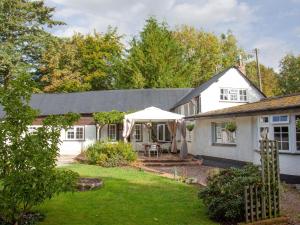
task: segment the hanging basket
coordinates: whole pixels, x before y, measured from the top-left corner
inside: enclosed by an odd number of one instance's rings
[[[187,130],[191,132],[194,128],[195,125],[193,124],[187,124],[186,127]]]
[[[232,133],[236,131],[237,127],[235,122],[227,122],[225,126],[225,129],[230,132]]]

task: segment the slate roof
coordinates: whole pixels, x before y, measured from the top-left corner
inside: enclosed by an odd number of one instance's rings
[[[190,91],[190,92],[179,100],[172,108],[173,109],[178,106],[182,105],[189,102],[192,99],[197,96],[199,96],[199,94],[215,82],[217,82],[219,78],[223,76],[226,72],[233,68],[237,70],[240,74],[243,77],[249,82],[251,86],[252,86],[264,97],[266,97],[264,93],[259,90],[254,83],[247,78],[237,67],[233,66],[215,75],[210,79],[206,82]]]
[[[187,117],[188,118],[214,117],[242,116],[259,115],[286,112],[292,112],[296,110],[300,110],[300,92],[295,94],[289,95],[276,97],[272,97],[261,100],[260,101],[246,104],[227,108],[216,110],[198,114],[193,116]]]
[[[41,116],[50,115],[58,115],[73,112],[83,114],[90,114],[90,113],[115,110],[121,111],[138,110],[153,106],[166,110],[170,110],[173,105],[183,96],[193,89],[189,88],[165,88],[163,89],[139,89],[117,90],[94,91],[73,93],[41,94],[33,94],[30,103],[31,107],[40,110]],[[2,117],[4,114],[0,106],[0,116]]]

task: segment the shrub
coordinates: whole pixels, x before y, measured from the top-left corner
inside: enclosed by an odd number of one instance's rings
[[[241,169],[233,168],[223,170],[218,174],[208,178],[208,186],[199,191],[199,197],[202,199],[208,210],[208,213],[210,217],[218,221],[223,221],[238,222],[244,220],[244,186],[248,185],[259,184],[260,182],[260,173],[258,167],[250,164]]]
[[[136,160],[137,156],[131,144],[130,143],[120,142],[115,143],[105,142],[96,142],[96,143],[92,145],[87,149],[85,154],[89,163],[94,164],[95,164],[106,167],[114,167],[119,166],[126,165]]]
[[[60,134],[61,130],[70,126],[78,119],[79,115],[73,114],[68,114],[64,116],[49,116],[43,120],[43,125],[33,132],[29,132],[28,128],[38,116],[38,112],[30,107],[29,103],[32,88],[31,80],[28,76],[20,74],[18,78],[11,80],[8,84],[7,88],[0,87],[0,102],[5,112],[5,116],[1,118],[0,129],[0,210],[0,220],[8,224],[24,224],[24,215],[29,214],[33,207],[52,197],[60,192],[73,190],[78,176],[76,173],[69,171],[58,171],[56,168],[56,158],[59,152]]]

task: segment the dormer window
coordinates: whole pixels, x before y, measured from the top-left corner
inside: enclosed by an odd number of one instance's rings
[[[220,91],[220,100],[222,101],[239,102],[247,102],[248,100],[247,95],[247,91],[246,89],[228,88],[221,88]]]

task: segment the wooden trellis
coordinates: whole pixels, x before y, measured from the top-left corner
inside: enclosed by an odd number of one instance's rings
[[[245,199],[245,216],[246,222],[252,222],[265,219],[277,217],[280,215],[280,206],[279,189],[280,179],[279,164],[278,145],[277,141],[267,140],[269,139],[260,140],[261,169],[261,185],[256,185],[246,186],[244,191]]]

